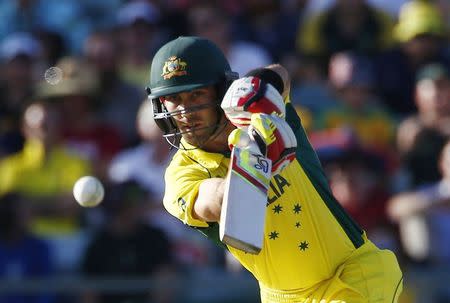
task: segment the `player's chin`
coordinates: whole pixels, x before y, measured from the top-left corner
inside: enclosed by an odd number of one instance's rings
[[[185,141],[194,146],[200,147],[205,143],[207,142],[210,136],[210,132],[203,130],[204,131],[187,132],[182,135]]]

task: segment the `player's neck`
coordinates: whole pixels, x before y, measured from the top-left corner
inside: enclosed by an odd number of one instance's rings
[[[204,146],[202,146],[202,150],[204,150],[208,152],[221,153],[229,151],[228,142],[228,136],[234,128],[236,127],[229,122],[229,121],[224,118],[223,117],[224,120],[220,122],[225,122],[225,124],[217,129],[217,132],[212,139],[207,142],[206,142]]]

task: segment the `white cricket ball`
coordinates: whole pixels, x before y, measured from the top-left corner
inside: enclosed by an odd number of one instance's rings
[[[51,67],[45,71],[44,76],[45,79],[49,84],[54,85],[58,84],[62,79],[63,77],[63,71],[58,67]]]
[[[90,176],[84,176],[77,180],[73,188],[73,194],[75,199],[81,206],[86,207],[94,207],[98,205],[103,199],[104,195],[104,188],[102,184],[96,177]]]

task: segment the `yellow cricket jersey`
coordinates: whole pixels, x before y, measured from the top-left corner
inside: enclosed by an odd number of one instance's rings
[[[296,134],[298,145],[295,161],[279,174],[272,176],[268,197],[263,249],[258,255],[248,254],[228,246],[229,251],[256,277],[262,287],[271,289],[288,290],[305,290],[313,288],[316,284],[334,276],[339,266],[351,257],[358,248],[369,242],[363,231],[346,213],[332,195],[320,164],[315,153],[311,147],[293,107],[288,103],[287,110],[287,120]],[[210,153],[197,149],[185,151],[181,150],[176,153],[166,172],[166,192],[163,203],[170,213],[187,224],[195,227],[218,242],[218,224],[205,222],[194,219],[191,214],[201,182],[206,178],[226,176],[229,160],[227,156],[217,153]]]
[[[46,151],[41,141],[31,139],[26,141],[23,150],[0,160],[0,197],[10,192],[17,192],[31,199],[35,203],[55,203],[55,199],[48,199],[46,198],[64,195],[71,196],[73,185],[81,176],[91,174],[92,169],[89,161],[61,146],[55,146],[50,152]],[[61,234],[68,232],[72,232],[78,228],[78,223],[77,218],[71,217],[39,216],[35,217],[31,224],[32,232],[40,235]]]
[[[0,160],[0,197],[8,192],[17,191],[26,196],[43,197],[65,193],[71,193],[74,184],[78,178],[91,172],[91,164],[85,159],[61,146],[54,147],[50,153],[46,155],[45,149],[41,141],[35,140],[27,140],[22,151]]]

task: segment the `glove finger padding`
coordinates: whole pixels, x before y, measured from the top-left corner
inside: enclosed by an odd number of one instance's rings
[[[295,154],[297,145],[297,141],[294,133],[291,128],[285,120],[275,115],[259,114],[253,114],[251,117],[251,123],[248,129],[248,133],[251,139],[253,139],[258,145],[263,154],[268,158],[272,160],[272,173],[280,173],[287,165],[295,159]],[[264,150],[260,147],[264,144]]]
[[[228,137],[228,143],[229,147],[232,152],[233,170],[252,184],[260,184],[257,186],[265,188],[266,194],[270,180],[271,174],[271,161],[263,156],[255,142],[250,137],[246,131],[237,128],[231,132]]]
[[[232,150],[234,146],[241,147],[239,148],[244,148],[250,144],[250,140],[251,140],[248,134],[244,131],[242,129],[236,128],[229,134],[228,139],[228,145],[230,150]]]
[[[255,153],[263,155],[257,144],[253,141],[247,132],[241,129],[237,128],[236,128],[229,134],[228,139],[228,145],[230,150],[231,150],[235,147],[237,147],[243,149],[247,149],[252,152]]]
[[[285,104],[282,97],[275,87],[270,84],[266,83],[257,77],[250,76],[248,77],[244,77],[234,81],[227,91],[221,103],[221,107],[224,111],[227,118],[237,127],[245,127],[249,125],[251,120],[251,114],[256,113],[277,114],[278,116],[285,117]]]

